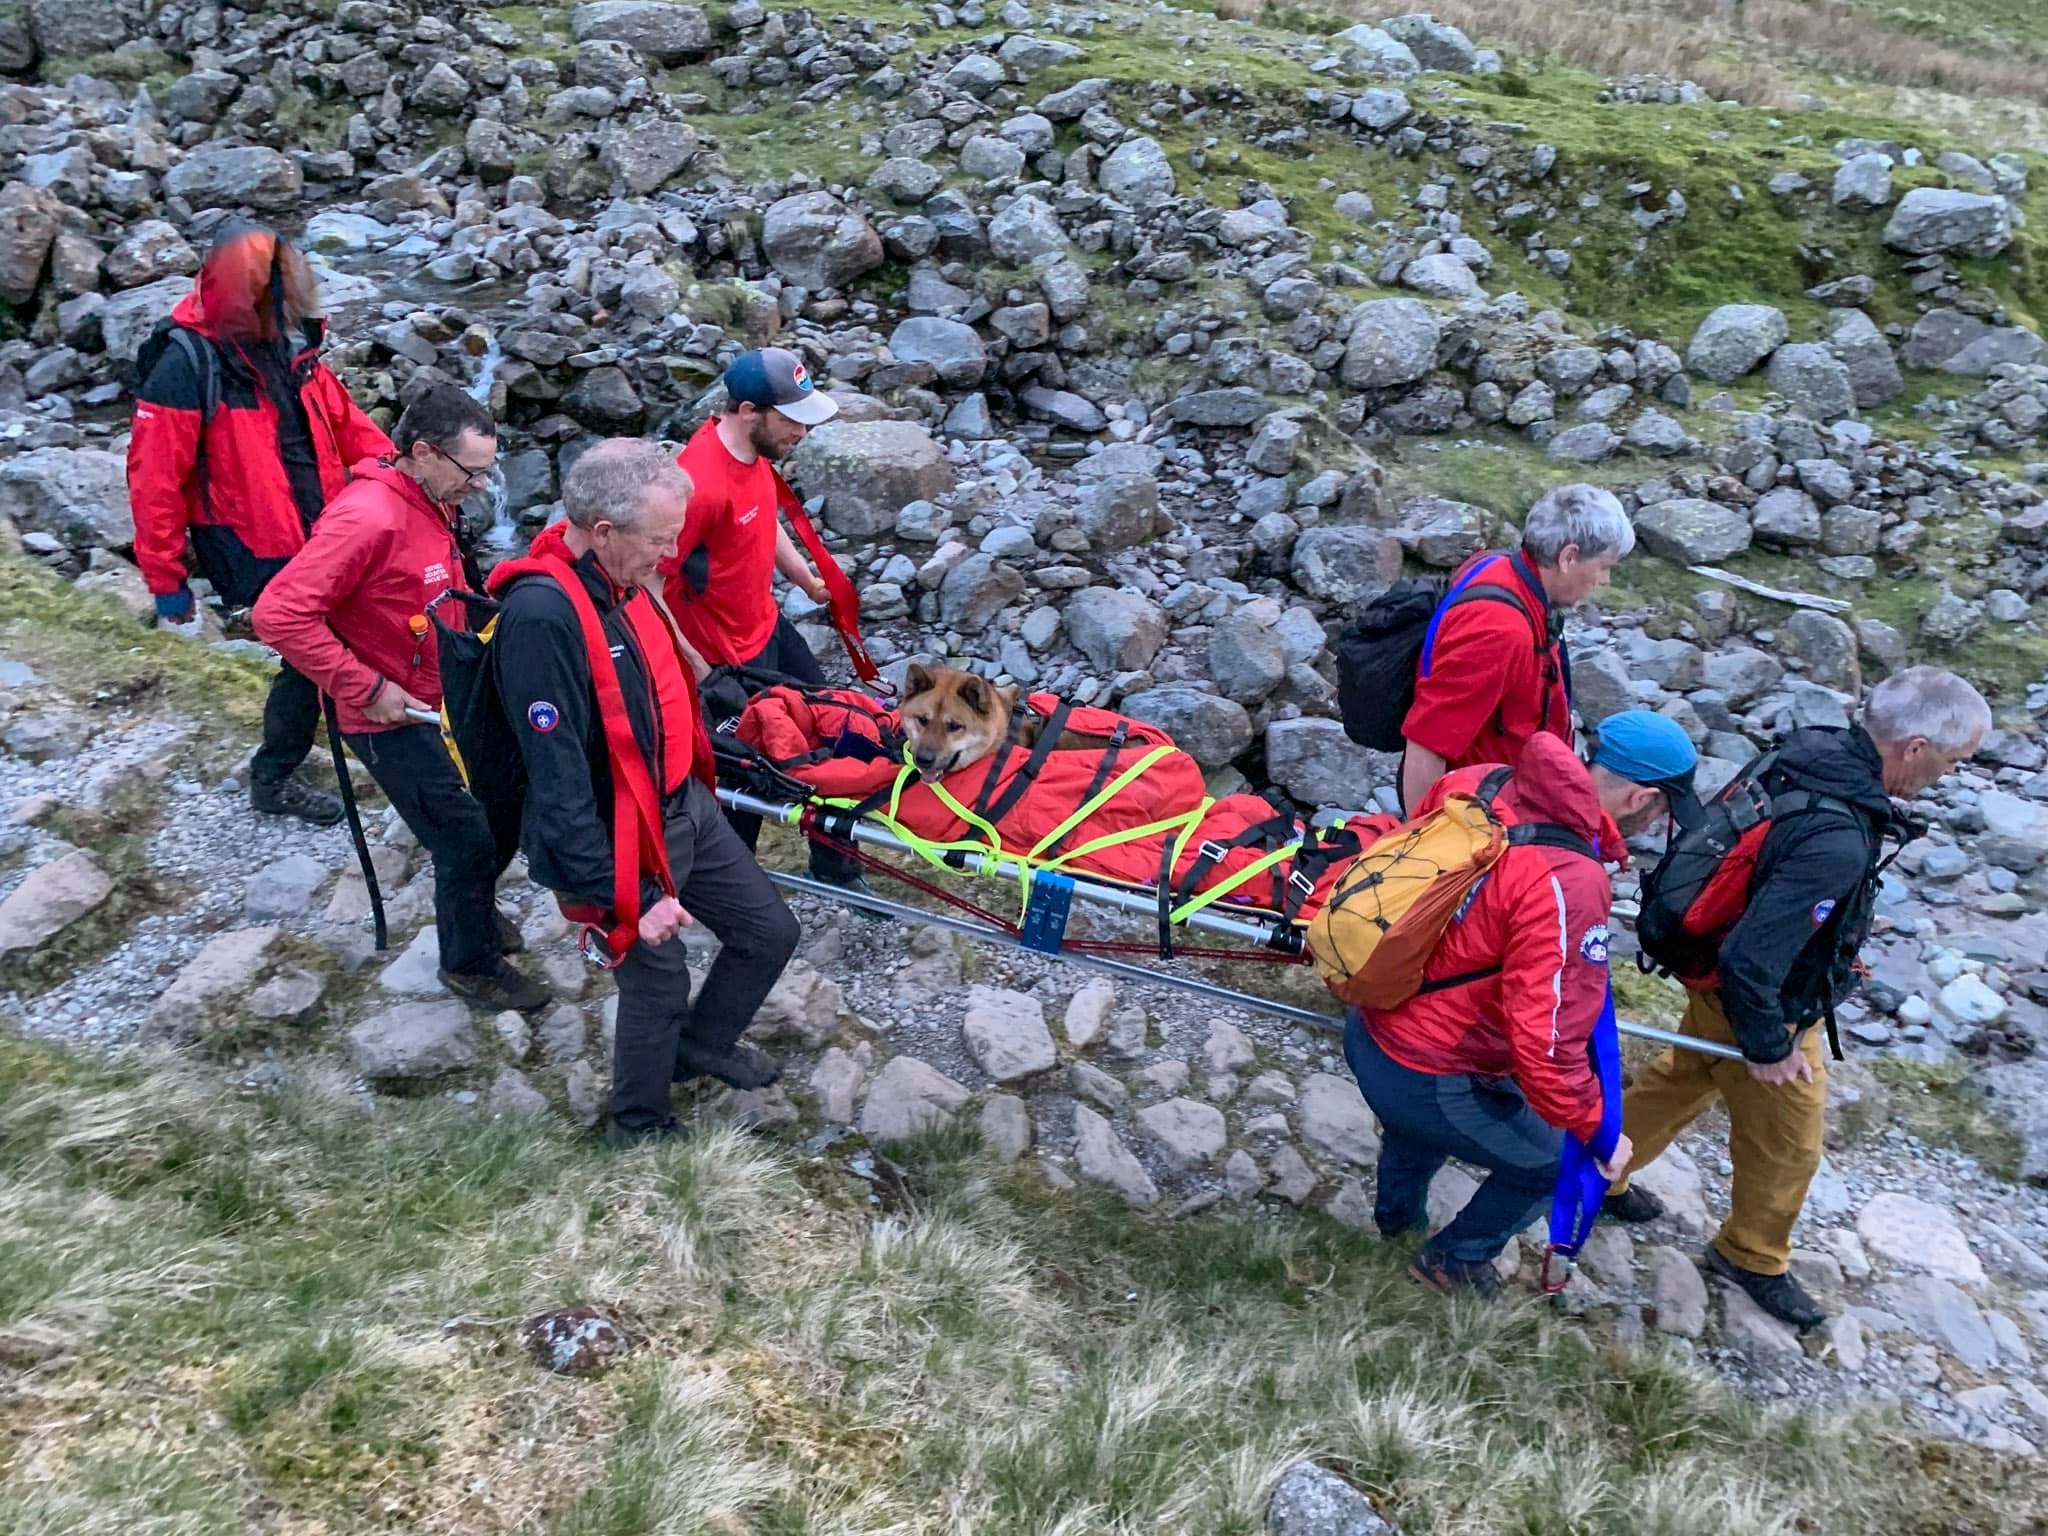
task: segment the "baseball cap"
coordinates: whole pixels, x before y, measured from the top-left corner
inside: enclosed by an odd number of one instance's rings
[[[741,354],[727,369],[722,380],[728,399],[735,405],[743,403],[774,409],[805,426],[816,426],[831,419],[838,413],[838,404],[825,394],[815,389],[807,367],[795,352],[785,348],[761,348]]]
[[[1607,717],[1595,726],[1596,744],[1590,761],[1629,782],[1665,790],[1675,813],[1696,802],[1695,772],[1699,758],[1690,739],[1674,719],[1652,711],[1636,708]]]

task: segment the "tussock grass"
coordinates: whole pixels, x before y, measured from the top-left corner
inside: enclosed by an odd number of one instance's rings
[[[1921,1511],[1997,1533],[2038,1502],[2040,1476],[1956,1447],[1925,1458],[1899,1424],[1874,1414],[1828,1420],[1748,1403],[1675,1355],[1613,1346],[1598,1320],[1563,1320],[1533,1301],[1505,1309],[1446,1305],[1402,1276],[1403,1252],[1316,1218],[1242,1213],[1167,1224],[987,1163],[961,1133],[889,1149],[887,1194],[845,1172],[843,1147],[816,1159],[729,1130],[622,1157],[550,1125],[489,1122],[426,1100],[365,1105],[318,1088],[247,1099],[171,1063],[73,1055],[47,1045],[0,1039],[0,1533],[542,1532],[554,1535],[1259,1532],[1272,1483],[1295,1458],[1312,1454],[1362,1487],[1413,1536],[1931,1530]],[[516,1338],[532,1313],[587,1302],[629,1319],[637,1348],[602,1378],[558,1379],[533,1368]]]
[[[1926,88],[2035,106],[2041,101],[2040,71],[2048,59],[2048,28],[2022,28],[2016,19],[1998,32],[1942,29],[1939,10],[1925,16],[1841,0],[1627,0],[1597,7],[1561,6],[1538,0],[1433,0],[1430,13],[1467,31],[1476,40],[1614,75],[1660,75],[1694,80],[1718,97],[1739,99],[1752,106],[1790,106],[1807,91],[1801,73],[1844,75],[1885,86]],[[1389,10],[1357,0],[1341,0],[1331,8],[1355,19],[1377,20]]]

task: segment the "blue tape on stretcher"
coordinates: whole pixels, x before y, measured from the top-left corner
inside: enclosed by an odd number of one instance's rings
[[[1591,1146],[1570,1135],[1565,1138],[1562,1160],[1548,1225],[1551,1251],[1574,1258],[1591,1234],[1609,1185],[1595,1164],[1612,1155],[1621,1132],[1621,1059],[1618,1027],[1611,983],[1601,1013],[1587,1046],[1602,1094],[1602,1121]]]
[[[1070,877],[1053,873],[1035,875],[1021,928],[1020,940],[1026,948],[1052,955],[1061,953],[1065,928],[1070,914],[1074,880]]]

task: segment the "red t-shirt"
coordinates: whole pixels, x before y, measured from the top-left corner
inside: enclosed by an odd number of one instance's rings
[[[1515,764],[1528,740],[1546,729],[1570,746],[1574,739],[1560,643],[1537,650],[1538,627],[1547,624],[1544,593],[1523,578],[1513,558],[1484,553],[1459,570],[1460,577],[1478,561],[1491,562],[1474,583],[1508,588],[1522,601],[1530,617],[1501,601],[1467,602],[1443,614],[1425,651],[1402,735],[1444,757],[1452,769],[1478,763]]]
[[[772,589],[777,543],[776,473],[765,457],[743,465],[721,442],[715,418],[702,424],[679,456],[678,464],[692,479],[693,492],[677,554],[660,566],[665,598],[685,636],[710,665],[745,663],[760,654],[769,643],[778,615]]]

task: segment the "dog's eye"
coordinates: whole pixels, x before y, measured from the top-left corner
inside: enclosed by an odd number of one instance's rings
[[[964,728],[960,722],[954,721],[947,723],[947,732],[957,734]]]
[[[921,714],[913,717],[915,723],[921,727],[928,727],[930,723],[930,716]]]

